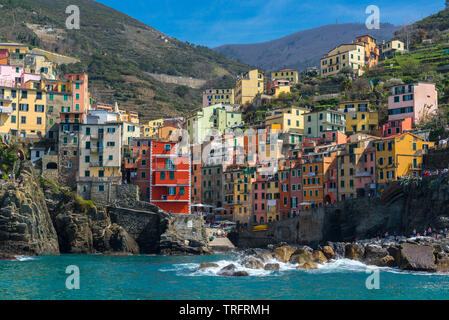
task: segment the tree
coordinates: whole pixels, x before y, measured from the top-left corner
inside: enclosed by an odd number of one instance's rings
[[[449,0],[446,0],[446,4],[445,2],[446,5],[446,8],[449,8]]]

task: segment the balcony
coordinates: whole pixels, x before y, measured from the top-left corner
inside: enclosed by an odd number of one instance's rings
[[[0,94],[0,101],[5,101],[10,102],[12,101],[12,97],[11,96],[7,96]]]
[[[91,167],[104,167],[104,163],[102,162],[90,162],[89,165]]]
[[[103,147],[91,147],[91,149],[90,153],[93,154],[103,153],[104,150]]]
[[[11,114],[13,110],[12,111],[12,107],[10,107],[0,106],[0,114],[4,113],[5,114],[9,114],[9,115]]]
[[[103,140],[104,138],[104,134],[102,133],[100,133],[95,136],[91,136],[91,140]]]

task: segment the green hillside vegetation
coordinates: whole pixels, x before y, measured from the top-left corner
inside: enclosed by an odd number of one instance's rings
[[[237,74],[248,70],[248,66],[226,58],[207,48],[180,41],[170,37],[122,13],[91,0],[0,0],[3,6],[0,10],[0,35],[2,41],[17,41],[59,53],[79,58],[82,63],[62,67],[60,72],[76,72],[83,71],[89,74],[93,96],[102,102],[111,103],[118,101],[122,107],[139,112],[144,119],[179,115],[199,106],[201,102],[201,90],[193,89],[178,85],[161,83],[150,76],[146,72],[188,77],[209,80],[208,85],[225,86],[231,83]],[[54,27],[63,31],[63,38],[56,39],[39,38],[26,24]],[[80,9],[80,19],[81,25],[79,30],[66,30],[65,23],[67,16],[65,10],[68,5],[77,5]]]

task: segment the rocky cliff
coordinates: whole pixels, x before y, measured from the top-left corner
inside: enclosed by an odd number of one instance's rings
[[[45,197],[38,180],[31,166],[26,165],[21,168],[21,178],[23,182],[19,184],[11,182],[3,183],[0,193],[0,252],[23,255],[58,254],[59,250],[58,238],[45,202]]]
[[[157,253],[168,254],[200,254],[209,253],[203,218],[196,216],[183,217],[174,215],[172,217],[155,206],[137,199],[127,199],[105,206],[98,206],[93,202],[75,198],[71,191],[58,185],[53,181],[40,178],[29,163],[23,162],[21,166],[20,183],[6,183],[0,191],[0,253],[16,255],[32,255],[65,253],[82,254],[101,253],[120,254]]]

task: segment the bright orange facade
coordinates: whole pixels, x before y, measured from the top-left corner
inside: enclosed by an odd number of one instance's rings
[[[150,190],[150,178],[151,172],[150,168],[151,154],[151,139],[136,139],[132,141],[132,146],[130,156],[124,159],[124,163],[125,171],[127,175],[124,179],[133,184],[138,185],[141,193],[141,199],[147,201],[149,200]]]

